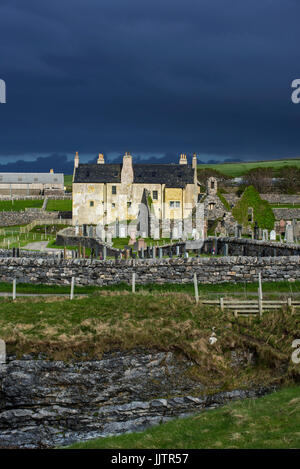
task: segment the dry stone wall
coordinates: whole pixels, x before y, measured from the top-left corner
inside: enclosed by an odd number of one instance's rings
[[[19,282],[38,284],[70,285],[73,276],[77,285],[97,285],[102,286],[123,283],[132,284],[132,274],[136,273],[136,284],[156,283],[160,284],[173,283],[183,284],[193,282],[193,276],[195,272],[199,282],[210,284],[229,282],[252,282],[257,281],[258,273],[261,273],[264,281],[300,280],[300,255],[285,257],[249,257],[245,256],[221,257],[214,257],[159,259],[108,261],[81,259],[68,260],[49,258],[0,258],[0,282],[11,282],[14,277]]]

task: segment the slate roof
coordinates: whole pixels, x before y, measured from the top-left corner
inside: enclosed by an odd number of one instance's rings
[[[191,165],[167,164],[133,164],[134,178],[134,183],[141,184],[165,184],[166,187],[183,188],[188,184],[194,184],[194,172]],[[122,164],[79,164],[79,165],[75,173],[74,183],[121,183],[121,176]]]
[[[11,184],[35,184],[39,183],[44,184],[61,184],[63,187],[64,181],[64,175],[61,173],[20,173],[4,172],[0,172],[0,183]]]

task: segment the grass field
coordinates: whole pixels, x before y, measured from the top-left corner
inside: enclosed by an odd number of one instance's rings
[[[248,399],[228,404],[221,408],[205,411],[192,417],[181,419],[176,419],[170,422],[153,427],[141,433],[132,433],[113,437],[103,438],[75,444],[70,447],[74,449],[208,449],[300,449],[300,385],[283,389],[258,399]]]
[[[249,162],[241,163],[243,162],[231,163],[209,164],[204,164],[198,165],[198,169],[211,168],[219,171],[229,176],[235,177],[239,177],[249,170],[254,168],[261,167],[271,167],[275,169],[275,171],[280,169],[286,166],[295,166],[300,167],[300,159],[288,159],[286,160],[274,160],[258,162]]]
[[[1,211],[24,211],[26,207],[27,208],[42,208],[43,202],[43,200],[17,200],[13,201],[0,201],[0,220],[1,220]],[[1,225],[1,221],[0,221],[0,225]]]
[[[73,175],[64,175],[64,186],[66,187],[66,191],[68,192],[72,192],[72,183]]]
[[[47,203],[46,211],[72,211],[72,200],[64,199],[59,200],[49,199]]]
[[[142,291],[137,293],[101,291],[73,300],[58,298],[18,298],[14,301],[7,298],[0,298],[0,337],[6,341],[8,353],[46,353],[49,358],[64,359],[78,357],[82,353],[87,357],[101,357],[104,351],[127,350],[139,348],[169,350],[183,355],[193,360],[195,364],[189,371],[189,377],[202,382],[205,388],[205,393],[240,388],[246,388],[264,385],[289,383],[300,379],[300,368],[290,361],[292,341],[299,338],[300,324],[299,313],[288,310],[265,312],[262,318],[236,318],[230,313],[221,312],[219,308],[196,304],[193,296],[182,293],[162,293]],[[257,358],[258,366],[253,364],[237,370],[231,366],[231,351],[233,347],[240,350],[251,350]],[[214,327],[218,340],[211,348],[208,341]]]
[[[199,284],[198,286],[200,297],[206,298],[212,296],[232,296],[236,294],[242,295],[245,298],[253,298],[252,293],[257,294],[258,288],[258,282],[251,283],[234,283],[212,284]],[[144,292],[161,294],[168,293],[181,293],[194,297],[194,284],[152,284],[140,285],[136,283],[136,292]],[[271,297],[279,295],[287,297],[300,294],[300,281],[297,281],[292,284],[289,282],[262,282],[263,293],[265,297]],[[51,285],[39,284],[17,283],[17,293],[32,293],[37,294],[41,293],[62,294],[69,294],[70,290],[70,286]],[[105,286],[75,286],[75,293],[80,294],[89,294],[96,291],[101,292],[131,292],[131,285],[123,283],[117,285]],[[12,284],[7,282],[0,282],[0,292],[12,292]],[[56,247],[54,243],[49,243],[49,246]]]

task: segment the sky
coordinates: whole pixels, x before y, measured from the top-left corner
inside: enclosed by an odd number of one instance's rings
[[[293,104],[291,98],[291,82],[300,77],[300,2],[296,0],[54,0],[47,2],[36,0],[0,0],[0,78],[6,82],[6,104],[0,104],[0,170],[34,166],[47,169],[51,160],[56,168],[68,166],[77,150],[82,161],[93,161],[99,152],[104,153],[107,161],[116,161],[129,150],[136,160],[178,161],[179,153],[197,153],[199,161],[250,160],[300,156],[300,104]]]

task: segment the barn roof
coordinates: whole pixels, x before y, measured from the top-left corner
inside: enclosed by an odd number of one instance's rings
[[[20,173],[4,172],[0,172],[0,183],[11,184],[39,184],[37,183],[46,184],[59,184],[64,185],[64,175],[61,173]]]

